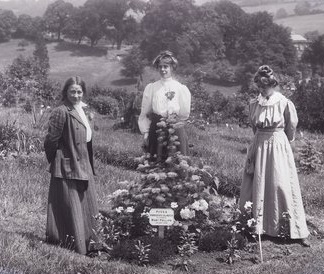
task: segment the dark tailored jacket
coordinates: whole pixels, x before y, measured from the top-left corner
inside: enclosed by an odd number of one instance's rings
[[[60,178],[82,180],[89,180],[89,174],[94,173],[93,162],[92,142],[86,142],[86,128],[77,111],[67,101],[63,104],[52,111],[49,121],[49,128],[45,140],[44,146],[47,159],[50,164],[50,171],[52,176]]]

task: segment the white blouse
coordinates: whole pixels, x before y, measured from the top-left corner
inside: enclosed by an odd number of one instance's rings
[[[88,105],[81,101],[79,104],[74,105],[74,107],[78,113],[84,124],[86,128],[86,140],[87,142],[91,141],[92,135],[92,131],[87,117],[86,116],[85,111],[84,113],[83,107],[87,106]]]
[[[150,127],[151,121],[148,117],[150,113],[154,113],[166,117],[170,114],[174,113],[178,115],[179,119],[184,121],[188,118],[190,114],[191,100],[191,94],[188,88],[184,85],[180,83],[172,78],[162,79],[153,83],[148,84],[144,90],[141,108],[141,111],[138,122],[140,130],[142,134],[148,133]]]

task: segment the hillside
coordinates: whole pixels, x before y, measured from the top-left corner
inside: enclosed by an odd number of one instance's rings
[[[294,16],[281,19],[277,20],[275,20],[276,23],[288,27],[292,30],[292,32],[299,34],[304,34],[310,31],[315,31],[317,30],[320,34],[324,34],[324,14],[313,14],[315,15]]]
[[[0,0],[0,9],[4,9],[11,10],[17,15],[23,14],[27,14],[33,16],[42,16],[44,13],[48,5],[52,2],[54,2],[54,0],[12,0],[6,1],[2,0],[1,2]],[[66,0],[64,1],[72,3],[75,6],[79,6],[83,4],[87,0]]]

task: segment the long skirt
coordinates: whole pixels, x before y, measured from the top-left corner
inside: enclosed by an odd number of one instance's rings
[[[159,123],[162,116],[153,113],[152,115],[151,113],[151,122],[149,130],[149,140],[148,147],[147,151],[151,154],[152,158],[162,159],[162,160],[167,158],[167,150],[166,146],[165,146],[159,142],[158,141],[158,135],[157,130],[159,129],[157,125],[158,121]],[[188,155],[189,148],[188,143],[188,137],[184,126],[179,128],[175,129],[175,135],[177,135],[179,140],[180,144],[177,148],[177,151],[179,151],[184,155]]]
[[[47,242],[71,249],[81,254],[85,254],[89,251],[88,247],[91,239],[95,239],[93,231],[96,223],[94,217],[94,216],[98,214],[98,208],[92,175],[89,181],[74,180],[51,177],[48,201],[47,223],[46,232],[46,236]]]
[[[240,209],[244,210],[244,204],[248,201],[253,202],[252,209],[253,215],[257,222],[257,230],[262,234],[276,237],[285,235],[293,239],[300,239],[305,238],[309,235],[305,215],[297,173],[292,150],[289,142],[283,130],[275,131],[277,130],[269,131],[257,131],[253,142],[249,150],[242,182],[240,197]]]

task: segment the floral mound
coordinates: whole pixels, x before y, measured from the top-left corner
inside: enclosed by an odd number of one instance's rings
[[[222,231],[222,235],[219,239],[222,243],[215,244],[215,248],[226,249],[228,240],[232,238],[231,227],[235,213],[234,201],[218,195],[216,180],[208,171],[208,167],[196,167],[191,162],[190,157],[181,155],[176,149],[179,144],[178,137],[175,133],[176,129],[180,125],[175,116],[160,120],[158,124],[159,129],[157,130],[159,143],[168,153],[162,157],[158,156],[154,162],[148,153],[136,159],[138,166],[137,170],[142,173],[141,181],[127,181],[118,183],[120,188],[111,195],[111,210],[97,217],[98,223],[97,234],[101,244],[108,253],[122,242],[128,242],[136,239],[133,259],[127,260],[137,260],[138,264],[143,264],[150,261],[148,253],[150,249],[154,249],[148,238],[157,239],[157,228],[149,225],[149,211],[153,208],[173,208],[175,221],[172,226],[167,227],[163,241],[171,243],[182,258],[189,257],[198,247],[204,250],[199,244],[209,242],[202,240],[205,234],[210,237],[212,232]],[[181,266],[186,265],[182,262]]]

